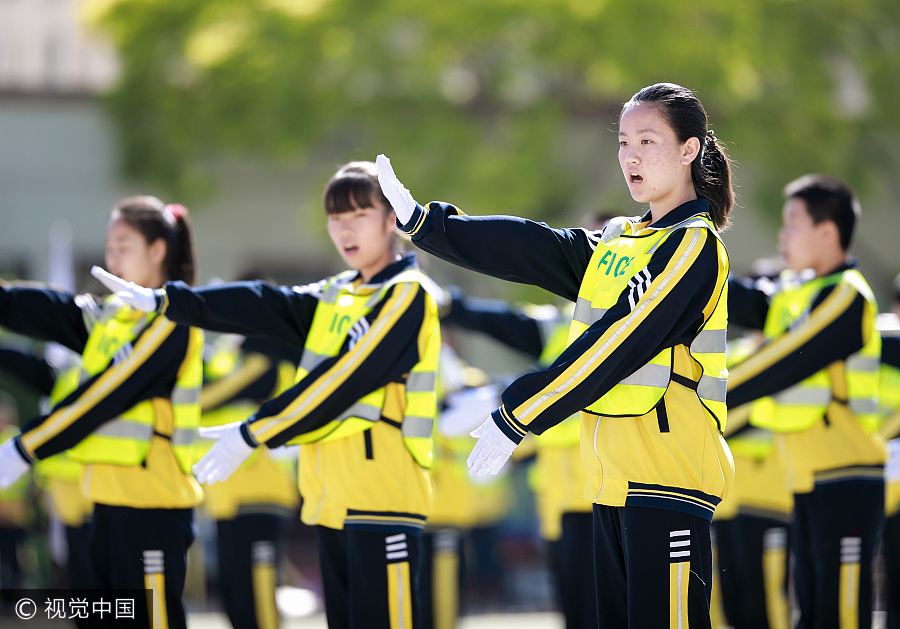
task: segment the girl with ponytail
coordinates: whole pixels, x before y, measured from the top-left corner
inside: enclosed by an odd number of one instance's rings
[[[479,438],[468,460],[471,475],[497,474],[526,433],[544,434],[574,413],[581,413],[581,458],[587,478],[582,496],[593,504],[593,542],[585,542],[585,551],[593,552],[599,627],[710,626],[709,604],[713,576],[710,525],[713,513],[731,485],[734,472],[731,454],[721,432],[725,426],[725,370],[727,253],[717,233],[726,227],[734,202],[728,158],[709,129],[705,111],[694,93],[682,86],[664,83],[642,89],[623,106],[619,123],[619,163],[633,200],[648,205],[642,216],[614,218],[601,230],[551,228],[545,224],[508,216],[468,216],[448,203],[417,204],[382,154],[377,160],[380,184],[397,215],[398,223],[416,246],[452,263],[505,280],[536,285],[576,303],[565,350],[546,369],[521,376],[502,393],[501,404],[472,435]]]
[[[89,547],[96,584],[100,590],[153,590],[152,596],[135,598],[135,619],[145,618],[148,626],[186,627],[181,597],[185,581],[187,551],[195,536],[193,509],[202,499],[202,490],[191,473],[192,440],[200,420],[199,390],[202,383],[202,331],[133,308],[114,295],[101,299],[86,295],[73,295],[48,287],[0,282],[0,325],[18,333],[62,344],[82,355],[81,376],[48,414],[24,422],[21,434],[0,446],[0,487],[6,487],[28,471],[32,463],[62,452],[83,465],[82,490],[94,504]],[[195,259],[188,213],[181,205],[167,205],[152,195],[126,198],[113,208],[107,230],[105,265],[129,280],[160,288],[168,280],[194,281]]]

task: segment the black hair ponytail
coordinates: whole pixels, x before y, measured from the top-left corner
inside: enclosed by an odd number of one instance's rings
[[[643,88],[623,106],[622,112],[641,103],[650,103],[659,108],[661,114],[674,132],[679,142],[685,142],[693,136],[700,140],[701,152],[691,165],[691,174],[694,188],[698,197],[709,201],[712,221],[718,230],[723,230],[730,225],[730,214],[735,204],[731,173],[731,163],[721,143],[708,128],[708,118],[702,103],[691,90],[672,83],[660,83]]]

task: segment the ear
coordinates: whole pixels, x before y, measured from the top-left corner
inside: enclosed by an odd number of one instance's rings
[[[167,244],[163,238],[158,238],[148,246],[148,255],[151,262],[152,263],[160,267],[165,259],[167,251]]]
[[[700,142],[698,138],[694,137],[690,137],[685,142],[681,161],[683,165],[688,165],[696,159],[698,158],[700,151]]]
[[[824,220],[816,226],[823,243],[829,246],[832,246],[839,249],[841,248],[839,231],[836,223],[830,220]]]

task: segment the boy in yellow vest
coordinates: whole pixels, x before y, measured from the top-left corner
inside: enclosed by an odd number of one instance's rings
[[[779,246],[787,267],[771,296],[735,280],[729,283],[729,305],[732,321],[763,331],[767,343],[732,370],[728,383],[728,408],[754,401],[750,422],[775,432],[779,447],[786,454],[788,483],[794,497],[791,543],[794,559],[793,579],[800,613],[799,627],[871,627],[872,618],[872,565],[884,518],[884,442],[876,435],[879,362],[882,341],[874,326],[878,310],[871,290],[847,252],[861,211],[849,187],[837,179],[809,174],[787,184]]]

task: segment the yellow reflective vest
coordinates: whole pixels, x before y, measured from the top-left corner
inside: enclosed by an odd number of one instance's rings
[[[701,213],[664,229],[644,228],[635,233],[630,222],[621,236],[597,244],[580,287],[568,339],[569,344],[613,307],[622,293],[643,283],[640,274],[662,243],[672,234],[684,229],[687,246],[700,239],[703,229],[715,237],[720,266],[719,281],[708,303],[703,306],[704,323],[689,346],[681,344],[666,348],[585,409],[581,416],[581,454],[588,477],[584,495],[599,504],[647,506],[653,504],[672,504],[708,519],[733,482],[733,461],[722,434],[726,421],[725,395],[727,382],[726,347],[728,258],[712,222]],[[671,276],[652,279],[661,289],[681,273],[677,260],[673,260]],[[640,317],[642,300],[632,304],[631,318]],[[668,429],[661,433],[660,421],[665,416]]]
[[[855,268],[840,272],[806,281],[783,281],[781,289],[772,296],[763,332],[768,340],[782,335],[797,321],[807,315],[812,301],[824,288],[841,283],[849,283],[864,297],[869,305],[867,320],[863,323],[872,330],[862,350],[850,356],[839,366],[819,371],[803,381],[772,396],[753,402],[752,421],[754,425],[779,432],[805,431],[822,419],[829,404],[834,400],[846,404],[867,432],[873,432],[879,423],[878,400],[881,336],[875,331],[873,314],[878,312],[872,291],[863,277]],[[845,375],[846,387],[836,384],[834,380]],[[837,392],[838,385],[846,389],[846,396]]]
[[[432,281],[420,271],[410,268],[393,277],[373,292],[353,292],[346,290],[347,280],[356,275],[357,271],[347,271],[330,279],[323,289],[323,296],[316,310],[295,380],[299,382],[323,361],[338,354],[352,326],[383,299],[388,290],[397,283],[414,281],[426,285]],[[401,430],[405,444],[418,464],[428,469],[432,461],[432,432],[437,411],[436,375],[440,352],[439,335],[433,335],[438,341],[429,344],[420,362],[416,364],[407,377],[405,388],[405,408]],[[288,443],[308,443],[329,441],[358,433],[371,428],[372,424],[380,419],[385,402],[386,386],[368,394],[356,402],[340,416],[317,430],[301,435]]]
[[[725,354],[727,339],[727,284],[720,295],[715,295],[711,314],[689,347],[665,349],[634,373],[620,381],[613,389],[585,410],[608,417],[638,416],[647,414],[657,406],[668,388],[676,369],[675,352],[686,352],[702,369],[697,382],[697,394],[706,411],[707,418],[714,422],[720,432],[725,429],[726,415],[725,397],[727,382],[727,372]],[[701,216],[696,216],[668,229],[654,231],[643,237],[622,237],[598,244],[582,283],[569,333],[569,342],[581,335],[593,322],[600,319],[607,310],[615,304],[619,296],[629,283],[640,280],[635,273],[646,266],[655,251],[670,234],[679,229],[706,228],[718,238],[718,234],[710,220]],[[680,374],[694,380],[692,374]]]
[[[151,400],[139,403],[115,419],[105,423],[69,451],[71,458],[82,463],[100,463],[128,466],[141,465],[146,458],[155,433],[168,441],[183,473],[190,474],[193,461],[193,444],[200,421],[200,391],[202,384],[202,331],[192,328],[191,333],[197,341],[192,344],[193,353],[185,358],[178,373],[169,401],[163,405]],[[82,369],[89,378],[105,370],[116,355],[127,348],[141,332],[152,324],[157,315],[142,313],[125,306],[119,309],[107,310],[107,316],[95,324],[91,331],[83,353]],[[162,415],[170,415],[172,421],[164,421]]]

